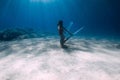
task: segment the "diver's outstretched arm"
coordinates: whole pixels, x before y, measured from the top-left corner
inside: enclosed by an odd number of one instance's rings
[[[67,29],[63,27],[63,29],[71,35],[74,35],[72,33],[67,30]]]

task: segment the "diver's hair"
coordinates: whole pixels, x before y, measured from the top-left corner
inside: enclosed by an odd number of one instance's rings
[[[63,25],[63,21],[61,20],[59,20],[57,25]]]

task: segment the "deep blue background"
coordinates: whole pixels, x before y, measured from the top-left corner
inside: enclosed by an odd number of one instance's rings
[[[72,27],[72,29],[77,28],[81,26],[85,26],[84,30],[78,35],[87,36],[101,36],[106,37],[106,36],[110,37],[110,36],[114,38],[119,37],[120,33],[120,4],[119,0],[56,0],[49,2],[46,3],[42,2],[32,2],[29,0],[0,0],[0,28],[1,30],[5,28],[13,28],[17,27],[24,28],[32,28],[37,30],[43,32],[57,33],[57,24],[58,20],[62,19],[64,22],[64,26],[67,27],[71,21],[72,22],[74,23]]]

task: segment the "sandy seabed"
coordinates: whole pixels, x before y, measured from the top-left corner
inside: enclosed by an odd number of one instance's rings
[[[120,80],[120,49],[115,47],[120,43],[118,42],[114,42],[107,40],[84,39],[78,38],[73,39],[67,42],[68,47],[69,48],[65,49],[60,48],[59,43],[59,39],[57,38],[51,37],[47,37],[45,38],[41,38],[29,39],[21,40],[6,42],[0,42],[0,80]]]

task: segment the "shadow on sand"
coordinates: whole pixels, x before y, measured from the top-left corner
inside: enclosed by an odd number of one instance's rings
[[[84,45],[80,44],[76,44],[78,45],[71,43],[73,44],[69,44],[65,45],[66,47],[62,48],[66,51],[64,52],[71,53],[72,53],[76,51],[87,52],[93,52],[93,50],[92,45],[91,45],[86,42],[85,41]]]

